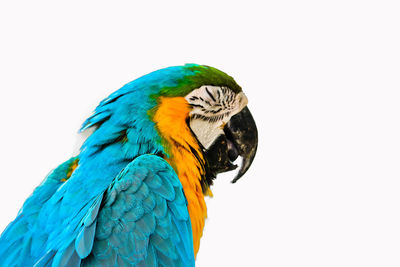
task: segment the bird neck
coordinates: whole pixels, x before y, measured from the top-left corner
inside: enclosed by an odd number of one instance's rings
[[[156,124],[159,132],[163,139],[164,145],[167,149],[169,157],[165,159],[169,162],[176,172],[181,183],[188,203],[188,209],[191,221],[193,238],[194,254],[196,255],[198,251],[206,217],[207,217],[207,210],[201,185],[201,180],[204,175],[204,159],[197,141],[193,135],[186,122],[190,109],[189,105],[185,99],[181,97],[160,97],[158,107],[154,114],[153,120]]]

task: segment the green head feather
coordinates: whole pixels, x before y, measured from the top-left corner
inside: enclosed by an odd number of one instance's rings
[[[243,90],[235,81],[232,77],[221,71],[215,68],[209,66],[193,64],[188,64],[178,67],[171,67],[174,68],[179,68],[182,72],[180,76],[176,77],[176,84],[173,86],[169,86],[163,87],[160,91],[160,95],[165,96],[184,96],[190,93],[191,91],[204,85],[223,86],[227,87],[237,93]]]

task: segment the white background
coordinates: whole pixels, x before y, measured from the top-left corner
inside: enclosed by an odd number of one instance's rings
[[[16,215],[23,202],[49,171],[71,155],[79,126],[101,99],[131,80],[156,69],[190,62],[214,66],[234,76],[246,93],[259,130],[259,151],[252,167],[246,176],[235,185],[229,183],[232,175],[224,175],[218,179],[214,188],[214,198],[208,201],[209,214],[196,266],[400,266],[400,103],[400,21],[398,1],[245,1],[184,1],[142,2],[125,1],[37,1],[2,1],[0,5],[0,90],[1,146],[0,209],[0,230],[4,228]]]

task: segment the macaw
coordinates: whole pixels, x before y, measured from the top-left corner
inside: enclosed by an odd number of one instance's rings
[[[207,214],[204,197],[211,194],[210,187],[218,173],[234,170],[237,166],[233,162],[240,156],[242,160],[238,173],[232,182],[236,182],[249,168],[255,156],[257,147],[257,129],[247,105],[248,101],[240,86],[227,74],[212,67],[194,64],[187,64],[183,66],[168,67],[143,76],[123,86],[101,102],[90,117],[83,124],[81,131],[88,136],[81,147],[78,154],[60,165],[50,173],[25,202],[14,221],[9,224],[0,237],[0,266],[194,266]]]

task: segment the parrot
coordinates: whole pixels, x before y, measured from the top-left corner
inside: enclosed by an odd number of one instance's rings
[[[93,112],[84,122],[79,132],[86,137],[77,153],[50,172],[24,203],[14,220],[6,228],[0,236],[0,266],[194,266],[207,216],[205,197],[212,196],[211,187],[218,174],[237,169],[232,184],[246,173],[255,158],[258,140],[257,127],[248,107],[248,100],[242,89],[231,76],[220,70],[206,65],[186,64],[157,70],[126,84],[100,102]]]

